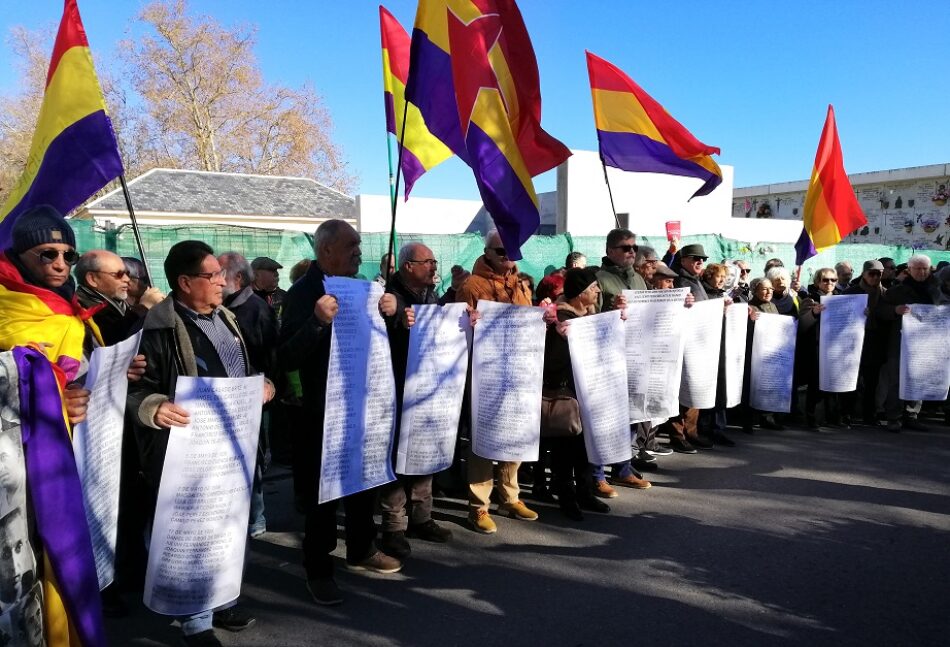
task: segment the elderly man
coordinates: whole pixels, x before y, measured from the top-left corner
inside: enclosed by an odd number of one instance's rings
[[[76,265],[74,274],[79,284],[76,294],[80,304],[89,310],[102,304],[93,318],[98,326],[105,344],[112,345],[127,339],[140,327],[141,322],[148,310],[161,300],[161,293],[155,289],[146,290],[141,294],[136,307],[130,307],[127,302],[131,283],[131,276],[122,258],[111,252],[104,250],[93,250],[83,254]]]
[[[388,292],[396,297],[396,310],[394,315],[386,318],[396,387],[398,408],[396,417],[397,437],[400,432],[401,413],[408,357],[410,327],[406,310],[416,305],[437,304],[439,300],[433,287],[438,264],[431,249],[421,243],[412,242],[403,246],[399,252],[399,268],[391,278]],[[397,480],[380,488],[379,498],[382,515],[382,537],[380,548],[390,556],[403,560],[409,556],[411,549],[406,534],[428,541],[444,543],[451,539],[451,532],[439,526],[432,518],[432,475],[412,476],[398,475]]]
[[[565,272],[570,269],[583,269],[587,267],[587,257],[583,253],[576,251],[569,253],[566,257],[563,272]]]
[[[303,556],[308,588],[314,601],[322,605],[337,605],[343,601],[333,575],[334,567],[332,553],[337,545],[336,500],[318,504],[318,493],[326,394],[333,320],[338,315],[339,305],[335,297],[325,292],[324,279],[329,276],[353,277],[358,273],[361,261],[360,235],[345,221],[333,219],[322,223],[315,232],[314,247],[316,258],[303,277],[293,284],[287,295],[278,351],[280,366],[287,371],[298,370],[303,394],[302,402],[306,419],[311,426],[310,432],[299,437],[302,445],[295,450],[302,457],[295,467],[295,477],[303,486],[301,501],[306,510]],[[374,544],[376,528],[373,518],[376,490],[369,490],[343,497],[342,502],[345,511],[346,563],[349,569],[387,574],[398,572],[402,567],[401,561],[377,550]],[[396,298],[385,294],[380,301],[380,311],[391,317],[396,311]]]
[[[837,282],[835,287],[837,291],[836,294],[841,294],[850,286],[854,271],[850,261],[845,260],[837,263],[834,267],[835,273],[836,271]]]
[[[276,365],[276,349],[278,341],[278,327],[276,315],[267,303],[253,291],[254,270],[244,256],[236,252],[227,252],[219,256],[218,260],[227,277],[224,289],[224,306],[233,313],[244,338],[251,364],[276,383],[278,376]],[[258,459],[253,482],[249,528],[250,538],[258,538],[266,532],[262,483],[262,478],[270,457],[269,427],[270,421],[270,411],[265,411],[262,416],[258,448]]]
[[[657,266],[660,261],[655,251],[652,247],[640,246],[637,251],[634,263],[634,270],[640,275],[644,282],[645,288],[649,288],[652,284],[652,280],[656,271]]]
[[[525,306],[532,306],[532,296],[518,276],[517,264],[509,258],[498,233],[493,231],[486,236],[484,254],[476,260],[471,274],[457,291],[457,301],[467,303],[472,309],[476,308],[479,299]],[[469,509],[468,522],[475,531],[488,535],[497,531],[497,527],[488,512],[491,492],[494,484],[494,469],[492,461],[478,456],[471,450],[467,466],[469,486]],[[499,461],[497,472],[499,503],[499,513],[517,519],[530,521],[538,518],[537,513],[531,510],[519,499],[520,491],[517,474],[520,463]]]
[[[751,300],[750,282],[751,270],[750,265],[746,260],[736,259],[729,263],[736,268],[737,273],[736,278],[736,282],[732,289],[727,295],[736,302],[747,303]]]
[[[886,290],[893,286],[895,282],[896,272],[897,266],[893,258],[887,257],[882,257],[878,259],[883,268],[881,280],[881,286]]]
[[[643,290],[648,289],[644,280],[634,269],[635,261],[637,252],[636,235],[628,229],[618,228],[610,231],[606,237],[605,252],[600,269],[597,273],[597,280],[601,293],[598,303],[598,311],[605,311],[617,307],[616,301],[622,294],[623,290]]]
[[[222,306],[225,274],[211,248],[203,242],[191,240],[172,245],[164,264],[166,277],[171,290],[171,296],[151,309],[145,319],[140,351],[146,357],[147,367],[142,380],[129,386],[128,405],[135,418],[135,428],[145,480],[150,490],[152,510],[159,489],[171,427],[182,427],[188,424],[191,413],[174,403],[175,386],[179,375],[198,377],[243,377],[256,374],[235,316]],[[212,612],[208,610],[179,618],[186,645],[214,646],[221,644],[214,634],[213,625],[237,632],[254,624],[255,619],[235,605]],[[264,397],[265,404],[274,396],[273,384],[267,380]],[[202,559],[197,551],[191,558]]]
[[[901,282],[896,284],[884,293],[879,302],[876,314],[883,320],[891,323],[887,356],[888,390],[885,405],[888,431],[899,432],[904,428],[919,431],[927,431],[927,427],[918,421],[915,414],[902,411],[903,404],[899,397],[900,375],[901,317],[910,312],[914,304],[933,304],[941,286],[931,272],[931,262],[928,256],[919,254],[911,257],[907,265],[908,276]]]
[[[254,258],[251,265],[254,275],[252,284],[254,292],[266,302],[276,314],[278,323],[281,319],[282,305],[287,293],[279,287],[279,271],[283,267],[273,259],[265,256]]]
[[[865,324],[865,333],[860,362],[858,391],[846,395],[843,399],[848,417],[854,412],[856,399],[860,393],[862,417],[864,426],[878,427],[876,396],[880,371],[887,357],[887,346],[890,323],[879,316],[878,307],[885,290],[882,284],[885,268],[882,262],[877,260],[869,260],[864,263],[859,281],[844,291],[845,295],[860,294],[867,294],[867,316]]]
[[[395,272],[395,259],[393,255],[388,252],[381,257],[379,265],[379,270],[374,279],[374,280],[385,288],[386,286],[387,277],[393,275]]]

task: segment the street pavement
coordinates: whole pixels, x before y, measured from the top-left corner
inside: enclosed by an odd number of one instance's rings
[[[434,518],[454,531],[454,540],[445,546],[413,540],[413,554],[399,575],[353,575],[342,568],[343,542],[339,542],[338,582],[347,598],[341,607],[319,608],[307,596],[300,549],[302,518],[292,510],[292,483],[286,470],[272,469],[265,486],[269,533],[252,543],[241,603],[258,618],[256,626],[240,633],[217,632],[227,646],[488,646],[741,645],[949,645],[950,633],[950,428],[934,426],[933,431],[896,434],[862,428],[846,431],[758,431],[753,437],[731,432],[739,446],[658,458],[659,470],[646,474],[655,486],[645,491],[621,490],[608,515],[588,514],[580,524],[565,519],[553,504],[535,504],[527,492],[524,499],[542,515],[538,522],[499,519],[497,535],[482,536],[465,528],[465,501],[455,498],[438,498]],[[150,612],[130,592],[131,616],[106,623],[113,646],[178,645],[179,630],[173,622]]]

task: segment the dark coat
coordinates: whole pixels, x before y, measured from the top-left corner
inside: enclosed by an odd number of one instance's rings
[[[405,324],[405,319],[402,315],[406,307],[428,304],[439,304],[439,299],[434,288],[430,286],[426,288],[423,294],[418,294],[408,288],[402,280],[401,275],[397,272],[391,278],[387,292],[392,293],[396,298],[397,303],[396,314],[392,317],[386,318],[394,374],[398,399],[401,402],[405,379],[408,356],[410,330]]]
[[[102,337],[105,344],[110,346],[125,340],[135,334],[142,326],[147,310],[143,307],[137,306],[131,309],[124,303],[117,302],[94,290],[83,285],[76,289],[76,295],[81,306],[88,309],[100,304],[105,304],[92,318],[99,328]]]
[[[600,312],[612,309],[614,299],[621,294],[623,290],[647,290],[646,283],[633,267],[625,268],[618,266],[606,256],[602,258],[602,264],[596,274],[597,280],[601,293],[598,298],[597,311]]]
[[[674,281],[674,288],[689,288],[696,301],[703,301],[709,299],[700,276],[696,276],[689,273],[680,266],[676,271],[679,275]]]
[[[555,324],[549,324],[546,333],[543,372],[543,387],[553,389],[565,387],[576,397],[576,391],[569,349],[568,341],[557,332]],[[563,322],[582,316],[566,303],[559,303],[557,307],[557,320]]]
[[[227,372],[212,344],[193,324],[176,311],[174,298],[170,296],[150,310],[144,321],[139,353],[145,355],[147,363],[145,373],[140,380],[129,384],[127,406],[132,416],[139,454],[146,481],[156,496],[161,477],[169,435],[169,428],[158,428],[154,423],[155,414],[162,403],[174,398],[174,389],[178,376],[215,377],[227,376]],[[220,315],[238,340],[246,361],[247,351],[234,315],[225,308],[219,308]],[[249,376],[256,371],[249,365]],[[198,363],[196,358],[202,358],[202,365]]]
[[[868,294],[868,314],[865,326],[865,335],[862,350],[862,365],[873,358],[877,363],[883,363],[885,356],[890,329],[893,322],[881,317],[878,307],[886,290],[880,286],[875,289],[869,287],[862,281],[858,281],[845,290],[842,294],[849,295]]]
[[[224,304],[235,316],[247,347],[250,363],[273,381],[276,381],[277,374],[276,363],[276,352],[278,341],[277,317],[273,309],[248,286],[240,291],[231,295],[225,299]]]

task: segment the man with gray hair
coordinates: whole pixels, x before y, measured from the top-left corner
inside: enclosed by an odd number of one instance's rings
[[[940,289],[938,281],[931,273],[931,260],[927,255],[918,254],[909,258],[907,266],[908,276],[883,294],[879,299],[877,313],[882,320],[892,322],[888,343],[887,366],[888,390],[885,402],[885,409],[888,431],[900,432],[903,428],[925,432],[928,428],[917,420],[915,411],[920,410],[912,404],[906,412],[899,395],[900,378],[901,322],[902,317],[912,311],[913,304],[934,304]]]
[[[130,282],[130,276],[121,257],[107,250],[92,250],[82,255],[76,265],[74,273],[79,285],[76,292],[80,305],[88,309],[101,304],[101,308],[93,315],[93,319],[99,328],[105,343],[111,345],[125,340],[139,327],[148,309],[161,300],[159,291],[146,292],[137,307],[131,309],[126,303]]]
[[[634,269],[643,279],[646,286],[650,286],[658,264],[659,260],[654,248],[646,246],[639,246],[637,250],[634,262]]]
[[[326,395],[333,321],[339,312],[339,305],[334,295],[325,293],[324,280],[327,276],[355,277],[359,271],[362,258],[360,234],[344,220],[333,219],[322,223],[315,232],[314,241],[315,260],[304,275],[291,288],[285,297],[278,355],[281,368],[286,371],[298,371],[303,395],[302,400],[305,418],[312,426],[298,437],[300,446],[294,448],[300,459],[294,466],[295,476],[304,487],[300,493],[306,516],[303,553],[308,589],[317,605],[337,605],[343,601],[334,578],[334,562],[332,554],[337,544],[336,500],[319,504],[319,483]],[[367,490],[341,498],[345,513],[346,563],[350,570],[390,574],[402,569],[402,562],[377,550],[375,545],[376,527],[373,516],[377,490]],[[396,313],[396,297],[387,293],[379,301],[381,314],[391,317]]]
[[[401,431],[401,415],[409,348],[410,322],[407,311],[417,305],[438,304],[439,300],[434,287],[438,263],[432,250],[420,242],[409,242],[399,250],[397,271],[390,277],[387,291],[395,297],[397,306],[393,316],[386,317],[397,396],[396,437],[393,448],[398,447],[398,438]],[[433,475],[397,475],[397,480],[380,488],[379,500],[382,513],[382,537],[379,549],[398,560],[405,560],[412,551],[406,535],[438,543],[446,543],[451,537],[451,532],[437,524],[432,518],[432,489]]]
[[[837,275],[837,282],[836,287],[838,295],[849,287],[853,276],[853,267],[850,261],[844,260],[835,264],[834,268]]]

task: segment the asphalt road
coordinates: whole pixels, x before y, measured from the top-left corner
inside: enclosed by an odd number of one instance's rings
[[[259,618],[255,627],[235,635],[218,631],[225,645],[294,647],[308,645],[568,646],[659,645],[948,645],[950,637],[950,429],[936,426],[934,432],[893,434],[863,429],[816,434],[804,431],[733,433],[739,447],[659,458],[660,470],[648,474],[655,487],[645,491],[622,490],[608,515],[589,514],[583,523],[568,522],[553,505],[528,503],[542,514],[537,523],[498,519],[499,533],[485,537],[466,529],[464,500],[438,498],[435,516],[456,534],[447,546],[413,541],[413,556],[396,576],[356,575],[339,569],[337,579],[347,598],[342,606],[325,609],[312,604],[306,591],[299,547],[302,520],[291,508],[291,481],[278,470],[266,484],[269,533],[253,543],[241,602]],[[175,645],[180,633],[175,625],[135,602],[130,617],[107,622],[112,645]]]

